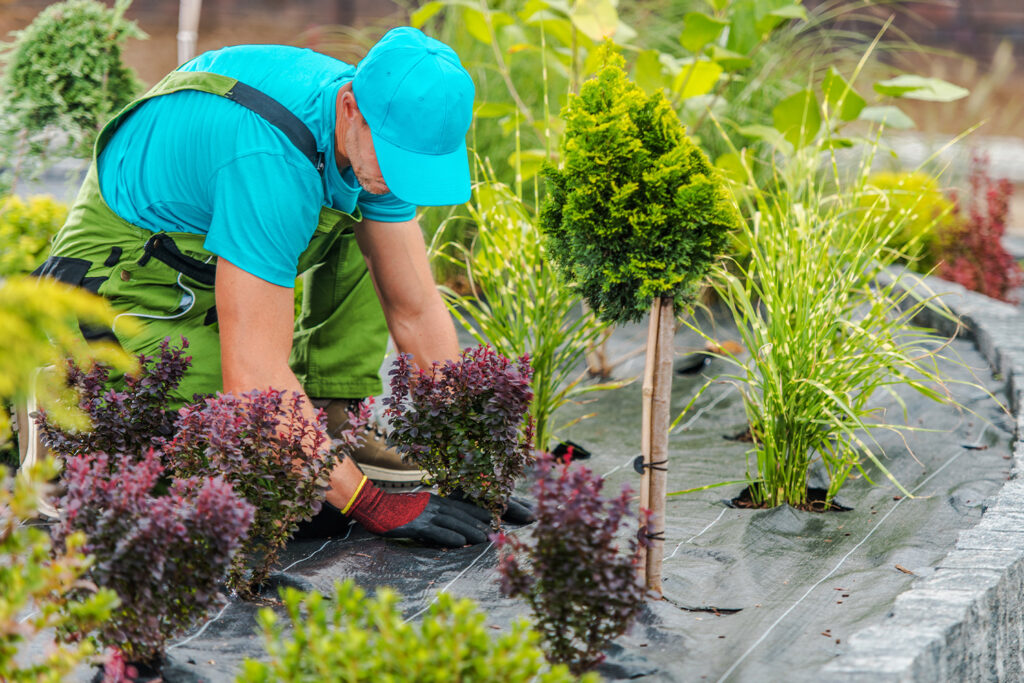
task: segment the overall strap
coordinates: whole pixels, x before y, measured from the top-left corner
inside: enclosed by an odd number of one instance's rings
[[[266,94],[237,80],[234,85],[224,96],[251,110],[279,129],[303,155],[309,159],[319,174],[323,173],[325,166],[324,152],[318,150],[314,136],[303,122],[287,108]]]

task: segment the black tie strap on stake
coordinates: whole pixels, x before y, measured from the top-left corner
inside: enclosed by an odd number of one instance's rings
[[[639,474],[643,475],[645,469],[661,471],[668,471],[668,468],[663,466],[667,464],[668,460],[656,461],[648,464],[644,462],[644,456],[640,455],[635,458],[633,462],[633,469]]]
[[[664,530],[651,533],[646,533],[644,534],[647,539],[651,541],[658,541],[663,542],[665,541],[664,534]]]

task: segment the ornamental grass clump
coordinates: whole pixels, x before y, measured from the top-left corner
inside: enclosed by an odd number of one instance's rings
[[[389,374],[391,393],[383,400],[391,427],[387,442],[425,470],[442,495],[463,494],[490,512],[496,525],[504,511],[518,479],[532,460],[533,419],[526,415],[532,398],[530,359],[523,355],[514,363],[485,345],[463,351],[459,360],[433,364],[430,372],[415,368],[409,354],[400,354]]]
[[[927,306],[951,318],[939,302],[917,292],[921,280],[906,270],[886,270],[907,256],[895,247],[911,214],[904,212],[879,222],[875,203],[878,194],[868,178],[876,145],[868,146],[858,167],[843,174],[832,155],[830,169],[821,169],[821,160],[830,154],[828,140],[822,139],[789,159],[767,190],[757,186],[749,169],[748,210],[755,219],[743,224],[741,238],[751,246],[747,260],[717,271],[714,288],[729,311],[750,354],[746,359],[722,354],[739,371],[725,376],[741,390],[753,441],[753,467],[748,459],[749,489],[754,505],[808,507],[808,474],[819,463],[828,479],[826,507],[852,472],[869,460],[906,495],[910,495],[889,473],[876,450],[880,447],[873,434],[876,430],[911,431],[917,428],[888,419],[878,394],[890,395],[899,407],[905,405],[895,389],[906,388],[937,401],[952,403],[936,362],[949,341],[913,324],[913,318]]]
[[[625,632],[642,607],[646,591],[638,573],[638,548],[647,543],[648,512],[640,511],[638,534],[623,547],[618,538],[620,526],[635,515],[631,512],[632,492],[626,486],[614,500],[601,496],[604,480],[583,467],[570,467],[569,458],[556,467],[556,457],[541,453],[537,463],[537,480],[535,485],[537,525],[532,528],[530,544],[504,533],[491,536],[497,546],[506,550],[499,563],[502,592],[508,596],[520,596],[530,605],[535,628],[542,633],[549,660],[555,663],[566,663],[576,675],[597,666],[605,657],[604,651],[612,640]]]
[[[610,326],[598,320],[591,310],[580,311],[578,292],[557,275],[549,262],[535,213],[508,187],[492,179],[475,185],[473,199],[466,207],[478,231],[472,250],[452,241],[442,247],[444,258],[465,268],[470,292],[465,294],[442,288],[450,312],[478,342],[491,344],[498,353],[510,357],[527,354],[533,371],[531,413],[535,421],[535,445],[538,450],[548,450],[553,435],[574,423],[555,426],[552,418],[559,408],[587,393],[622,386],[622,382],[583,384],[586,372],[573,377],[589,346],[596,343]]]
[[[182,408],[175,426],[176,434],[163,448],[164,457],[177,477],[218,476],[229,482],[237,493],[255,507],[255,514],[251,530],[229,571],[228,586],[245,596],[251,595],[267,578],[280,550],[302,521],[308,521],[320,511],[332,469],[356,444],[356,431],[368,420],[368,406],[362,406],[360,415],[350,414],[351,428],[333,442],[327,435],[323,411],[319,411],[312,422],[304,416],[305,398],[299,394],[269,389],[252,391],[241,395],[221,394]]]
[[[150,450],[142,457],[91,452],[65,460],[65,493],[59,500],[60,519],[53,532],[57,548],[75,548],[84,533],[82,551],[96,558],[85,577],[98,586],[115,591],[121,602],[99,629],[98,638],[102,644],[118,648],[129,662],[158,664],[168,640],[185,631],[221,599],[217,587],[253,521],[253,509],[221,478],[194,478],[173,480],[165,494],[158,492],[167,486],[160,481],[164,471],[157,452]]]
[[[411,624],[403,615],[397,594],[384,587],[373,597],[369,597],[351,580],[336,583],[331,601],[316,592],[305,594],[291,588],[283,589],[282,595],[290,627],[287,634],[273,609],[262,609],[258,616],[270,662],[246,659],[238,683],[301,683],[381,681],[456,681],[463,683],[513,683],[530,680],[542,683],[596,682],[596,677],[575,678],[563,666],[547,667],[538,644],[539,636],[522,621],[514,622],[508,631],[496,633],[487,628],[484,615],[472,601],[441,592],[420,622]]]

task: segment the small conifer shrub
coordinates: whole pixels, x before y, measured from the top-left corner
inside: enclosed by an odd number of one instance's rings
[[[178,477],[201,476],[218,476],[229,482],[236,492],[255,507],[255,516],[250,533],[229,571],[228,586],[248,596],[267,578],[280,550],[302,521],[307,521],[320,511],[332,469],[356,444],[356,430],[368,420],[368,406],[362,406],[360,415],[349,414],[353,427],[332,443],[328,438],[322,410],[311,423],[303,414],[305,399],[296,392],[289,395],[277,390],[253,390],[242,395],[221,394],[181,409],[174,438],[164,446],[164,456]]]
[[[401,354],[390,371],[391,393],[384,401],[391,428],[387,442],[428,472],[432,481],[445,496],[461,491],[490,512],[497,524],[518,479],[532,460],[533,420],[526,416],[533,396],[530,386],[532,369],[527,355],[513,362],[485,345],[463,351],[460,360],[434,364],[430,372],[414,369],[410,355]]]
[[[164,471],[157,452],[149,450],[141,460],[124,454],[91,453],[68,458],[65,467],[66,491],[57,504],[61,516],[53,535],[58,548],[71,547],[76,534],[83,533],[87,539],[81,549],[96,559],[86,575],[96,585],[115,591],[121,602],[99,631],[99,642],[120,649],[128,661],[151,663],[161,658],[167,640],[181,633],[206,614],[219,599],[218,585],[253,521],[253,509],[220,478],[175,479],[165,496],[154,492]]]
[[[499,562],[502,592],[509,597],[521,596],[530,606],[534,619],[534,626],[543,635],[549,661],[566,664],[577,674],[597,666],[605,657],[604,650],[613,639],[624,633],[642,607],[645,589],[638,576],[638,548],[647,543],[648,512],[641,510],[638,535],[623,548],[616,543],[621,524],[635,515],[631,510],[632,493],[626,486],[617,498],[608,500],[601,495],[603,480],[584,467],[570,467],[571,456],[567,455],[560,466],[552,454],[541,454],[537,460],[535,485],[537,525],[532,528],[532,545],[505,533],[491,535],[497,546],[507,550]],[[528,559],[522,565],[517,555]]]
[[[547,237],[550,256],[564,279],[578,283],[582,295],[603,321],[639,321],[650,309],[655,297],[672,297],[680,310],[696,296],[700,282],[725,248],[728,233],[741,219],[718,173],[701,150],[687,136],[674,110],[660,91],[648,96],[625,75],[623,58],[607,46],[603,48],[605,64],[596,77],[583,83],[578,96],[571,96],[562,114],[566,127],[561,147],[563,166],[559,169],[548,166],[544,172],[549,191],[540,214],[541,229]]]

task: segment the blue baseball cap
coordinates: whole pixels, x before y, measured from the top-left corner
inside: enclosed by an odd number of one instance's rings
[[[470,200],[470,174],[465,138],[471,122],[475,89],[471,78],[451,48],[411,27],[400,27],[387,32],[358,64],[352,84],[357,106],[369,127],[381,173],[391,192],[402,201],[421,206],[460,204]]]

